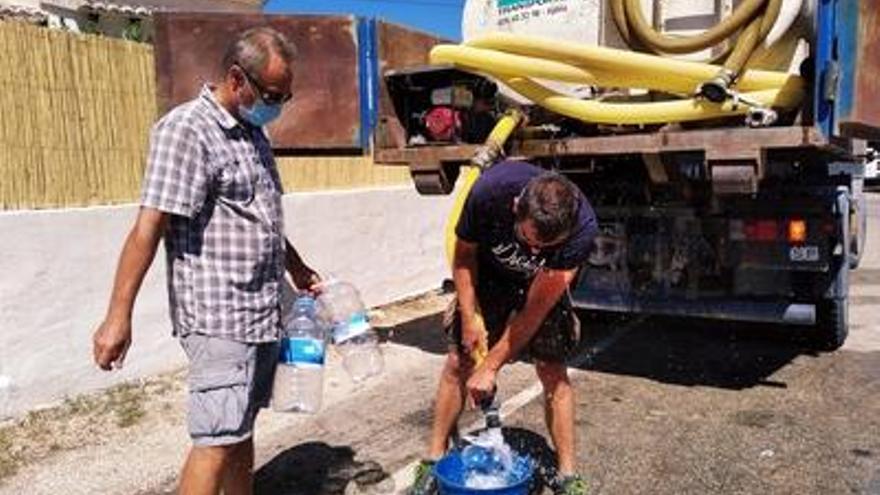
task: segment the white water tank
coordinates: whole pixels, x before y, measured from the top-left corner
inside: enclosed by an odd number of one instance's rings
[[[486,33],[505,32],[546,37],[565,41],[627,49],[613,20],[608,0],[466,0],[462,20],[462,34],[465,42]],[[692,35],[714,26],[739,4],[739,0],[641,0],[643,16],[656,30],[672,34]],[[776,42],[771,51],[764,47],[756,53],[753,66],[769,69],[787,70],[792,67],[792,60],[799,36],[809,39],[809,13],[815,0],[783,0],[782,11],[768,40]],[[708,49],[700,53],[676,56],[681,58],[705,60],[713,54]],[[795,23],[799,13],[801,22]],[[782,37],[780,31],[788,32]]]
[[[565,40],[594,44],[598,43],[604,0],[468,0],[465,4],[462,20],[462,34],[465,42],[484,33],[498,31],[549,37]]]

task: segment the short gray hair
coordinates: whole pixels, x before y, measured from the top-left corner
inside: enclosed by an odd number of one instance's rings
[[[266,66],[271,56],[277,55],[290,64],[297,54],[296,46],[281,33],[269,27],[255,27],[242,32],[229,46],[223,59],[223,69],[228,70],[234,65],[239,65],[250,74],[259,74]]]

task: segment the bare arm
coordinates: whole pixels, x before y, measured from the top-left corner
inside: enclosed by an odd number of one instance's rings
[[[525,347],[538,330],[541,324],[566,291],[576,276],[577,270],[545,270],[539,271],[530,286],[524,306],[511,320],[498,342],[489,352],[486,361],[486,366],[495,371],[499,369]]]
[[[145,275],[153,260],[160,240],[166,228],[168,215],[156,209],[142,207],[134,224],[126,239],[118,263],[109,306],[104,320],[93,335],[93,355],[96,363],[101,369],[110,370],[112,364],[123,360],[131,342],[131,319],[135,300]]]
[[[286,247],[285,252],[285,265],[287,270],[290,274],[296,287],[301,290],[315,290],[315,286],[320,280],[320,276],[304,262],[298,252],[289,240],[285,238]]]
[[[541,270],[532,282],[528,292],[526,301],[522,310],[511,319],[498,342],[493,346],[485,360],[470,377],[466,385],[469,394],[475,404],[492,395],[495,389],[495,378],[499,369],[516,355],[534,336],[543,321],[574,279],[578,270]]]
[[[486,334],[475,290],[478,271],[477,244],[457,239],[453,258],[452,269],[462,327],[462,345],[466,354],[478,361],[485,355],[487,344]]]

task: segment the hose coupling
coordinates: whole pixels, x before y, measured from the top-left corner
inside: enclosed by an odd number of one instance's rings
[[[697,95],[715,103],[723,103],[730,95],[730,88],[737,75],[732,71],[723,67],[713,79],[702,83],[697,89]]]
[[[778,118],[778,113],[774,110],[764,105],[759,102],[747,97],[736,91],[730,91],[730,96],[732,100],[733,109],[736,109],[741,104],[748,106],[745,121],[746,125],[752,128],[765,127],[772,125]]]
[[[498,158],[504,156],[504,150],[499,144],[493,141],[489,141],[478,148],[471,159],[471,164],[478,167],[482,170],[486,170],[494,164]]]
[[[747,111],[745,122],[748,126],[754,128],[770,126],[777,120],[778,116],[777,112],[772,109],[764,107],[752,107]]]

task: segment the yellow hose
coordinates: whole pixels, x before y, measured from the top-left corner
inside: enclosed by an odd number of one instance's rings
[[[531,36],[494,33],[473,40],[464,45],[437,45],[430,53],[430,63],[435,64],[453,64],[469,71],[496,74],[507,74],[597,85],[605,87],[634,87],[674,93],[692,94],[699,83],[715,75],[721,66],[680,60],[585,44],[571,43],[562,44],[555,40]],[[742,91],[779,88],[795,76],[779,72],[758,70],[748,70],[736,85]],[[516,74],[512,74],[514,67],[508,65],[513,61],[507,55],[519,55]],[[499,56],[504,62],[503,68],[496,71],[496,61]],[[560,72],[550,72],[551,66],[560,68]],[[555,65],[537,65],[551,60]]]
[[[582,100],[558,94],[532,79],[548,79],[564,82],[590,84],[606,87],[636,87],[683,95],[692,94],[700,83],[715,76],[722,68],[716,65],[678,60],[597,46],[570,43],[562,44],[555,40],[498,33],[472,40],[466,46],[438,45],[429,53],[432,64],[452,64],[464,70],[486,74],[500,80],[525,97],[557,113],[592,123],[632,125],[690,121],[745,114],[749,107],[729,101],[720,104],[697,98],[671,101],[625,104]],[[748,70],[740,76],[737,86],[750,101],[778,108],[793,108],[803,99],[804,83],[800,77],[779,72]]]
[[[455,230],[469,192],[480,175],[483,165],[472,161],[463,178],[461,186],[454,200],[452,208],[448,216],[445,231],[445,244],[447,259],[450,267],[452,267],[456,239]],[[484,146],[493,150],[501,150],[505,143],[515,130],[522,123],[524,116],[519,110],[510,110],[497,122],[487,139]]]
[[[490,163],[482,163],[479,153],[471,162],[463,179],[459,189],[452,204],[452,209],[446,222],[446,258],[451,269],[453,259],[455,255],[455,230],[466,200],[484,167],[489,167]],[[486,153],[482,158],[495,156],[500,153],[508,139],[522,122],[524,117],[520,110],[512,109],[507,112],[495,125],[487,138],[482,151]],[[481,364],[490,350],[484,346],[480,346],[470,353],[476,367]],[[483,321],[483,315],[478,302],[475,309],[477,319]]]
[[[657,32],[644,17],[640,0],[610,0],[612,16],[624,41],[630,43],[634,35],[649,48],[659,53],[692,53],[714,46],[726,39],[758,17],[770,17],[769,24],[766,29],[765,36],[769,31],[781,7],[781,0],[745,0],[727,17],[710,29],[692,36],[665,35]]]
[[[467,46],[440,45],[431,50],[431,61],[436,64],[453,63],[460,67],[466,67],[472,70],[478,70],[486,64],[491,64],[493,74],[516,76],[527,75],[531,77],[552,79],[564,82],[590,84],[594,84],[598,82],[595,76],[585,69],[557,61],[494,50],[488,50]]]
[[[679,122],[699,120],[745,114],[749,108],[743,104],[736,105],[730,100],[719,105],[703,99],[692,99],[645,103],[608,103],[577,99],[559,94],[526,78],[502,78],[503,82],[522,95],[542,106],[556,113],[584,121],[602,124],[620,125],[660,124],[672,121]],[[777,90],[760,90],[742,95],[766,106],[782,107],[791,106],[791,92],[784,92]]]
[[[454,200],[452,208],[448,216],[445,232],[445,240],[447,259],[450,267],[452,268],[456,241],[455,230],[466,200],[473,186],[479,177],[483,168],[491,165],[487,163],[481,163],[480,157],[475,157],[468,168],[458,192]],[[483,151],[492,156],[499,154],[508,139],[524,119],[524,115],[516,109],[511,109],[497,122],[484,144]],[[472,350],[471,357],[477,367],[481,364],[488,352],[487,348],[483,346]],[[482,321],[482,314],[479,304],[475,306],[476,318]]]
[[[710,88],[703,94],[717,102],[723,101],[726,91],[741,74],[750,57],[767,36],[779,15],[782,5],[782,0],[744,0],[729,16],[713,27],[699,34],[690,36],[671,36],[659,33],[645,20],[640,0],[610,0],[612,16],[623,39],[634,49],[646,48],[658,54],[667,53],[677,54],[698,52],[714,46],[730,37],[736,32],[741,31],[732,49],[728,46],[724,51],[729,53],[723,65],[723,69],[718,71],[714,77],[705,81]]]

